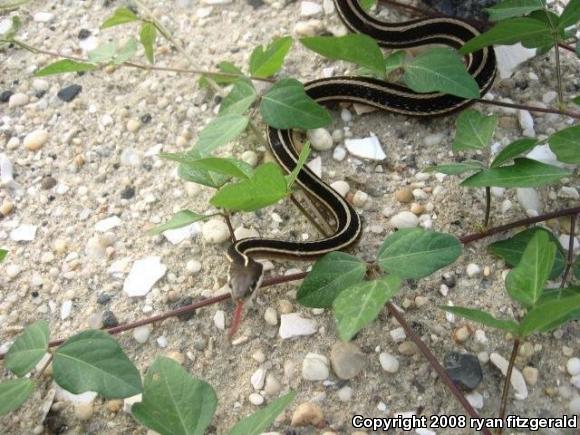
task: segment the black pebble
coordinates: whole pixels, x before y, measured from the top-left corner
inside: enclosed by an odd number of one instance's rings
[[[262,7],[264,5],[264,1],[262,0],[246,0],[248,4],[254,8],[255,9]]]
[[[8,102],[10,98],[13,94],[13,91],[9,90],[5,90],[7,91],[2,91],[0,94],[0,102],[4,103]]]
[[[39,293],[37,291],[33,291],[31,294],[32,297],[35,298],[39,296]]]
[[[102,293],[97,296],[97,303],[101,305],[105,305],[110,302],[111,298],[112,297],[108,294],[106,293]]]
[[[62,100],[62,101],[69,102],[73,100],[80,92],[82,90],[82,86],[74,84],[61,89],[57,94],[58,98]]]
[[[35,94],[36,98],[41,99],[46,93],[46,91],[42,90],[41,91],[37,91]]]
[[[107,328],[118,326],[119,323],[116,317],[112,311],[104,311],[103,314],[102,322],[104,327]]]
[[[455,287],[456,283],[456,279],[454,274],[450,272],[447,272],[442,275],[442,281],[448,288],[452,288]]]
[[[134,197],[135,193],[135,188],[132,186],[127,186],[122,190],[120,195],[122,199],[130,199]]]
[[[144,114],[141,118],[141,120],[143,124],[147,124],[152,120],[152,116],[151,115],[147,113],[148,114]]]
[[[477,357],[473,355],[466,353],[450,352],[444,356],[444,366],[447,373],[454,382],[460,387],[466,390],[473,390],[481,383],[483,376],[481,366]]]
[[[178,301],[171,305],[171,309],[177,309],[187,305],[189,305],[193,303],[193,299],[191,296],[187,296],[180,299]],[[181,314],[177,316],[180,320],[185,321],[187,321],[194,317],[195,312],[193,311],[192,311],[187,313]]]
[[[83,40],[91,36],[91,32],[87,29],[81,29],[78,34],[78,39]]]

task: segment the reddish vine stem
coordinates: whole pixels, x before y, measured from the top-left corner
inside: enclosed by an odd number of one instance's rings
[[[391,302],[387,303],[387,308],[389,312],[397,321],[405,331],[406,335],[414,342],[432,367],[441,379],[467,412],[472,418],[480,418],[479,414],[474,409],[438,361],[437,359],[428,347],[415,333],[395,306]],[[481,431],[486,434],[491,435],[490,431],[486,429]]]
[[[560,287],[561,290],[565,287],[568,277],[574,261],[574,248],[575,228],[576,224],[577,214],[570,215],[570,229],[568,249],[567,258],[567,262]]]
[[[568,116],[575,119],[580,119],[580,112],[576,112],[556,109],[536,107],[537,106],[530,106],[522,104],[494,101],[482,99],[476,99],[475,102],[482,104],[511,108],[530,111],[530,112],[547,113],[562,115]]]
[[[513,346],[506,374],[506,379],[503,390],[502,395],[501,401],[501,405],[498,418],[503,421],[505,417],[507,406],[507,401],[509,392],[509,388],[511,381],[511,377],[516,358],[520,344],[520,339],[516,336]],[[502,429],[499,430],[499,435],[503,434],[502,433]]]

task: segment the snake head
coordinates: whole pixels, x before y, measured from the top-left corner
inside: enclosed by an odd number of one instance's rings
[[[243,261],[232,261],[230,266],[228,283],[231,289],[232,297],[235,301],[248,297],[260,286],[263,276],[263,265],[249,257],[244,256]]]

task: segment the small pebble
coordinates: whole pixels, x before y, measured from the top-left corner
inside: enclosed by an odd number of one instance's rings
[[[220,219],[211,219],[203,224],[202,229],[202,235],[204,240],[209,243],[214,244],[219,244],[225,242],[229,237],[229,230],[227,224]]]
[[[291,422],[291,426],[295,427],[300,426],[321,426],[324,422],[324,414],[319,406],[310,402],[306,402],[299,405],[294,412],[292,416]]]
[[[353,394],[353,390],[350,386],[346,386],[337,391],[337,395],[340,401],[343,402],[349,402],[352,398]]]
[[[466,269],[467,276],[468,275],[471,279],[472,278],[478,277],[481,273],[481,269],[479,265],[473,263],[469,263]]]
[[[258,406],[262,405],[264,402],[264,397],[261,395],[257,393],[253,393],[249,395],[249,400],[253,405]]]
[[[398,350],[402,355],[407,356],[412,356],[418,353],[419,351],[418,347],[417,346],[414,342],[410,341],[404,341],[398,346]]]
[[[566,364],[566,368],[568,373],[572,376],[579,375],[580,373],[580,358],[574,357],[568,360]]]
[[[36,151],[40,149],[47,141],[49,136],[47,131],[43,130],[36,130],[26,135],[23,141],[23,144],[25,148],[31,151]]]
[[[89,403],[79,403],[75,404],[74,409],[75,414],[80,420],[85,421],[90,420],[93,414],[93,403],[91,402]]]
[[[254,151],[250,150],[244,152],[241,156],[241,160],[245,162],[251,166],[254,167],[257,165],[258,161],[258,156]]]
[[[202,266],[200,262],[196,260],[188,260],[186,264],[186,269],[189,273],[194,274],[196,274],[201,271]]]
[[[317,330],[315,321],[301,317],[300,313],[291,313],[287,314],[281,314],[280,319],[279,336],[284,339],[301,336],[306,336],[315,334]]]
[[[145,325],[135,328],[133,331],[133,336],[135,340],[139,343],[144,344],[148,339],[150,335],[151,331],[151,327],[149,325]]]
[[[358,208],[362,208],[366,203],[368,201],[369,195],[363,191],[357,190],[353,196],[352,202],[354,206]]]
[[[393,227],[398,228],[412,228],[416,227],[419,223],[419,219],[416,215],[409,211],[404,211],[397,214],[390,219],[390,223]]]
[[[225,312],[222,310],[217,310],[213,318],[214,325],[219,329],[221,330],[225,330],[226,325],[225,324]]]
[[[394,373],[398,372],[399,368],[399,362],[397,358],[393,355],[389,353],[383,352],[379,354],[379,359],[381,366],[383,370],[389,373]]]
[[[264,313],[264,319],[269,325],[276,326],[278,323],[278,319],[277,312],[274,308],[270,307],[267,307]]]
[[[57,96],[59,99],[65,102],[69,102],[75,99],[82,89],[82,86],[74,84],[69,86],[68,86],[58,91]]]
[[[115,327],[119,325],[119,324],[118,320],[113,312],[109,310],[105,311],[104,310],[102,317],[102,321],[103,327],[108,328]]]
[[[14,204],[8,200],[4,200],[0,206],[0,216],[7,216],[12,212],[14,208]]]
[[[339,193],[342,197],[346,197],[350,189],[350,187],[348,183],[344,181],[343,182],[342,180],[331,183],[330,186]]]
[[[395,199],[399,202],[404,203],[408,203],[412,202],[414,198],[412,189],[408,188],[401,188],[403,189],[398,189],[395,193]]]
[[[264,391],[267,395],[271,396],[275,396],[280,393],[282,387],[281,386],[280,382],[271,374],[266,375],[266,379],[264,387]]]
[[[22,106],[26,105],[29,101],[29,97],[25,94],[21,93],[15,93],[10,96],[8,104],[9,108],[19,107]]]
[[[266,378],[266,370],[262,368],[258,368],[252,375],[251,374],[250,381],[252,385],[255,390],[261,390],[264,386]]]
[[[325,356],[314,353],[308,353],[304,359],[302,365],[302,378],[306,380],[313,381],[321,381],[327,379],[329,375],[329,364],[328,360]]]
[[[522,371],[523,376],[525,380],[528,385],[533,386],[537,383],[539,375],[539,370],[534,367],[526,366]]]
[[[330,357],[332,367],[335,373],[340,379],[347,380],[355,377],[363,370],[366,364],[366,359],[364,354],[359,347],[352,343],[343,341],[335,343],[332,347]]]
[[[476,356],[467,353],[451,352],[444,356],[444,366],[446,371],[449,376],[457,385],[466,390],[473,390],[480,384],[483,378],[483,374],[479,360]]]
[[[328,150],[332,148],[333,144],[332,136],[327,129],[323,128],[316,128],[318,129],[308,130],[307,135],[313,149],[320,151]]]
[[[126,127],[129,132],[136,132],[141,126],[141,124],[139,120],[135,119],[129,119],[127,122]]]
[[[569,402],[568,407],[571,413],[576,414],[580,414],[580,396],[577,396]]]

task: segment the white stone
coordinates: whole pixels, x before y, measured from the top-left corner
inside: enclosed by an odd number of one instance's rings
[[[519,400],[525,400],[528,396],[528,390],[523,376],[521,372],[514,366],[512,372],[510,382],[513,387],[515,391],[515,398]],[[494,352],[490,356],[490,360],[502,373],[505,376],[507,373],[509,362],[499,354]]]
[[[269,325],[276,326],[278,323],[277,311],[273,308],[271,307],[267,307],[264,313],[264,319]]]
[[[345,148],[341,146],[337,146],[333,151],[333,159],[337,161],[343,161],[346,157],[346,150]]]
[[[344,386],[344,387],[339,390],[338,389],[337,395],[340,401],[343,402],[347,402],[351,400],[353,395],[353,389],[349,386]]]
[[[377,137],[375,136],[370,136],[370,137],[358,139],[349,139],[345,140],[345,145],[349,153],[360,158],[379,161],[385,160],[386,156]]]
[[[432,134],[425,136],[423,140],[425,145],[429,147],[430,146],[435,146],[439,145],[442,141],[444,137],[444,135],[440,133],[434,133],[436,134]]]
[[[262,405],[264,402],[264,397],[261,395],[257,393],[253,393],[249,395],[249,400],[253,405],[258,406]]]
[[[556,98],[557,96],[557,92],[552,90],[545,92],[542,98],[543,103],[548,104],[552,103]]]
[[[580,358],[576,357],[573,357],[568,360],[566,364],[566,368],[568,373],[572,376],[580,375]]]
[[[318,129],[308,130],[307,135],[313,149],[320,151],[328,150],[332,148],[333,144],[332,136],[327,129],[323,128],[316,128]]]
[[[548,145],[537,145],[525,156],[530,159],[531,159],[547,164],[554,165],[560,167],[565,167],[566,165],[561,162],[557,161],[557,156],[552,152]]]
[[[562,198],[571,199],[576,199],[574,200],[580,199],[580,195],[578,192],[578,190],[573,187],[566,186],[562,186],[559,192],[558,196]]]
[[[26,105],[29,101],[29,97],[25,94],[21,93],[14,93],[14,94],[10,96],[8,105],[10,109],[11,108],[18,107]]]
[[[60,313],[61,320],[66,320],[70,315],[72,310],[72,306],[73,304],[71,300],[66,300],[62,303]]]
[[[562,234],[559,238],[559,241],[563,248],[564,248],[567,252],[570,244],[570,236],[566,234]],[[574,236],[573,245],[573,251],[576,252],[580,249],[580,244],[577,238],[575,237]]]
[[[496,187],[491,187],[491,190],[490,188],[491,193],[494,197],[499,199],[503,198],[506,188]]]
[[[204,240],[209,243],[214,244],[218,244],[226,241],[229,237],[229,230],[227,224],[223,220],[219,219],[211,219],[203,224],[202,231],[202,235]]]
[[[322,160],[320,156],[318,156],[307,163],[306,165],[313,173],[319,177],[323,176],[322,175]]]
[[[344,108],[341,111],[341,118],[344,123],[348,123],[352,121],[352,114],[348,109]]]
[[[321,21],[317,19],[306,21],[301,21],[295,24],[294,29],[294,33],[298,36],[303,36],[307,37],[310,36],[314,36],[324,29],[324,25]]]
[[[188,225],[178,228],[167,230],[162,233],[162,234],[171,244],[176,245],[186,240],[192,239],[199,234],[201,230],[201,226],[199,222],[195,222]]]
[[[88,404],[93,402],[97,396],[96,392],[89,391],[79,394],[75,394],[71,393],[64,389],[54,382],[52,383],[53,387],[51,387],[55,389],[55,399],[58,401],[65,401],[70,402],[74,404]]]
[[[53,20],[54,18],[54,14],[47,12],[38,12],[34,14],[33,19],[36,22],[49,22]]]
[[[121,164],[125,166],[130,166],[137,167],[141,165],[141,157],[138,151],[132,148],[128,147],[124,148],[121,154],[120,159]]]
[[[258,157],[257,153],[251,150],[246,150],[248,151],[243,152],[241,156],[241,160],[245,162],[251,166],[254,167],[257,165],[258,161]]]
[[[481,267],[475,263],[471,263],[467,265],[466,271],[467,275],[471,278],[478,277],[481,273]]]
[[[308,353],[304,359],[302,365],[302,378],[306,380],[315,381],[321,381],[327,379],[329,376],[329,363],[328,358],[322,355],[314,353]]]
[[[413,213],[409,211],[404,211],[398,213],[390,219],[390,223],[393,227],[398,228],[413,228],[418,226],[419,220],[417,216]]]
[[[352,201],[354,206],[358,208],[362,208],[366,203],[368,201],[369,195],[365,192],[358,190],[357,190],[353,196],[353,197]]]
[[[21,268],[20,266],[13,264],[8,264],[5,269],[6,275],[9,279],[13,279],[17,277],[20,273],[22,269]]]
[[[141,344],[144,344],[149,338],[151,331],[151,326],[149,325],[145,325],[137,327],[133,331],[133,336],[136,341]]]
[[[509,78],[520,64],[534,57],[536,53],[536,49],[527,49],[520,43],[512,45],[499,45],[494,47],[496,55],[498,71],[501,79]]]
[[[127,277],[124,282],[123,291],[130,297],[137,297],[146,295],[160,278],[164,276],[167,270],[167,267],[161,263],[161,258],[158,256],[151,256],[135,261]]]
[[[474,409],[479,409],[483,408],[484,402],[483,397],[480,393],[476,391],[472,391],[472,392],[466,394],[465,397]]]
[[[330,188],[331,187],[339,193],[342,197],[346,197],[350,189],[350,188],[349,184],[345,181],[340,180],[330,184]]]
[[[82,50],[86,52],[91,51],[97,48],[98,46],[98,40],[95,36],[91,35],[89,37],[79,41],[79,46]]]
[[[518,118],[520,126],[524,132],[524,136],[533,137],[535,136],[534,127],[534,121],[532,116],[530,112],[526,110],[518,110]]]
[[[428,198],[428,194],[424,191],[422,189],[416,188],[418,189],[414,189],[412,192],[413,197],[417,200],[427,200]]]
[[[214,324],[217,328],[221,330],[225,330],[225,312],[222,310],[218,310],[214,315],[213,320]]]
[[[539,195],[537,191],[533,188],[517,188],[516,193],[518,201],[524,210],[529,214],[530,214],[529,210],[537,214],[541,214],[543,206]]]
[[[399,363],[398,359],[394,356],[386,352],[382,352],[379,356],[379,360],[383,370],[390,373],[396,373],[399,369]]]
[[[166,337],[164,336],[159,336],[156,340],[157,343],[160,348],[166,348],[168,345],[168,341]]]
[[[322,14],[323,10],[322,6],[317,3],[309,1],[302,1],[301,3],[300,14],[302,17],[312,17],[317,16]]]
[[[121,225],[122,224],[122,220],[117,216],[111,216],[111,217],[101,220],[95,224],[95,230],[98,232],[104,233],[112,229]]]
[[[280,322],[279,335],[282,339],[286,339],[301,336],[308,336],[316,333],[316,322],[310,319],[303,318],[299,313],[290,313],[280,315]]]
[[[27,134],[23,141],[23,146],[27,149],[32,151],[36,151],[44,145],[48,139],[48,132],[45,130],[36,130]]]
[[[10,231],[10,239],[14,241],[33,241],[36,235],[37,227],[36,225],[26,224],[22,224]]]
[[[186,269],[189,273],[194,274],[198,273],[201,270],[202,266],[200,262],[196,260],[188,260],[186,264]]]
[[[389,331],[389,333],[394,342],[398,343],[403,341],[406,339],[406,335],[405,330],[401,327]]]
[[[252,385],[255,390],[260,390],[264,388],[264,386],[266,378],[266,370],[263,368],[259,368],[250,376],[250,381]]]

